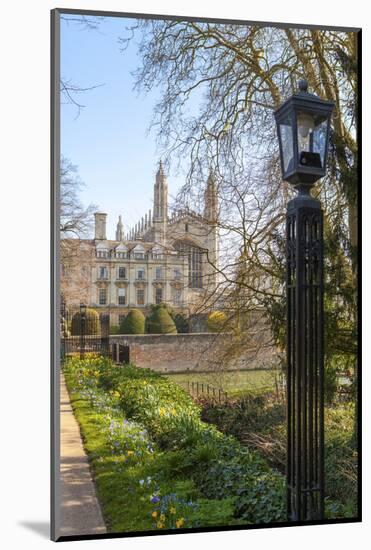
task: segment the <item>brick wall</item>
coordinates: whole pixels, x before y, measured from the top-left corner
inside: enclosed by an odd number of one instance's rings
[[[157,335],[119,335],[110,337],[110,343],[122,343],[127,342],[130,348],[130,361],[140,367],[149,368],[161,372],[184,372],[193,370],[204,371],[213,369],[223,361],[223,352],[230,337],[228,334],[219,335],[207,333],[191,333],[193,334]],[[274,359],[272,350],[259,351],[258,357],[255,352],[245,353],[229,362],[228,367],[231,370],[237,369],[262,368],[271,366]]]

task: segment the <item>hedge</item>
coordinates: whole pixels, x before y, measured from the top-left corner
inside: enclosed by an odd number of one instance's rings
[[[220,332],[227,327],[225,327],[227,321],[227,317],[225,313],[220,311],[214,311],[208,316],[207,325],[208,328],[210,332]]]
[[[85,335],[100,335],[100,327],[99,316],[96,310],[87,307],[85,317]],[[73,315],[71,325],[71,335],[80,335],[81,327],[81,316],[79,311]]]
[[[160,306],[153,308],[152,313],[147,316],[146,323],[147,332],[151,334],[177,334],[177,329],[174,321],[171,317],[166,307],[167,306]]]
[[[145,318],[143,314],[140,310],[136,309],[131,309],[120,325],[120,334],[145,334]]]

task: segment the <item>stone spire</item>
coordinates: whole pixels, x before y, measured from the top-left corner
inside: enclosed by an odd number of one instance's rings
[[[163,165],[160,159],[158,171],[157,170],[156,179],[154,187],[154,207],[153,220],[167,220],[168,202],[168,190],[167,179],[164,170]]]
[[[215,176],[213,171],[210,171],[205,190],[204,197],[204,217],[211,221],[216,221],[218,216],[218,194]]]
[[[161,159],[160,160],[154,187],[154,208],[152,220],[152,224],[154,228],[154,241],[164,244],[166,237],[167,222],[168,216],[168,187],[167,180]]]
[[[120,243],[123,239],[124,233],[123,228],[122,217],[123,216],[119,215],[119,219],[117,224],[116,233],[116,241],[120,241]]]

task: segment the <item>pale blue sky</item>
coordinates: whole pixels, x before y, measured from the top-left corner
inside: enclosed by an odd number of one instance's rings
[[[154,133],[147,135],[147,131],[152,115],[152,109],[160,91],[141,96],[133,91],[133,78],[130,73],[139,64],[136,43],[132,43],[125,52],[120,51],[118,38],[125,35],[125,29],[133,20],[118,18],[104,18],[98,30],[86,30],[76,23],[61,21],[61,77],[82,88],[100,84],[105,85],[76,96],[77,100],[85,106],[78,117],[76,107],[72,105],[61,105],[61,153],[78,166],[80,176],[86,185],[80,196],[84,204],[96,203],[100,210],[108,213],[107,236],[113,238],[118,216],[122,213],[125,231],[137,222],[152,206],[153,184],[160,153],[156,148]],[[169,193],[174,195],[183,181],[169,174]]]

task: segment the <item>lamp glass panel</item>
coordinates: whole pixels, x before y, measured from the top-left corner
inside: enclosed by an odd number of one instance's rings
[[[308,152],[312,152],[312,135],[315,124],[314,118],[310,114],[303,112],[297,112],[297,123],[298,145],[298,150],[299,154],[304,151]]]
[[[322,168],[324,168],[325,158],[326,146],[328,119],[321,122],[314,128],[313,133],[313,152],[320,154]]]
[[[293,163],[293,140],[292,125],[289,117],[279,124],[280,137],[281,141],[282,157],[283,168],[285,173],[291,170]]]
[[[319,117],[304,111],[303,111],[297,113],[297,133],[298,155],[298,161],[299,165],[309,168],[322,169],[324,168],[328,119],[323,117],[324,116]]]

